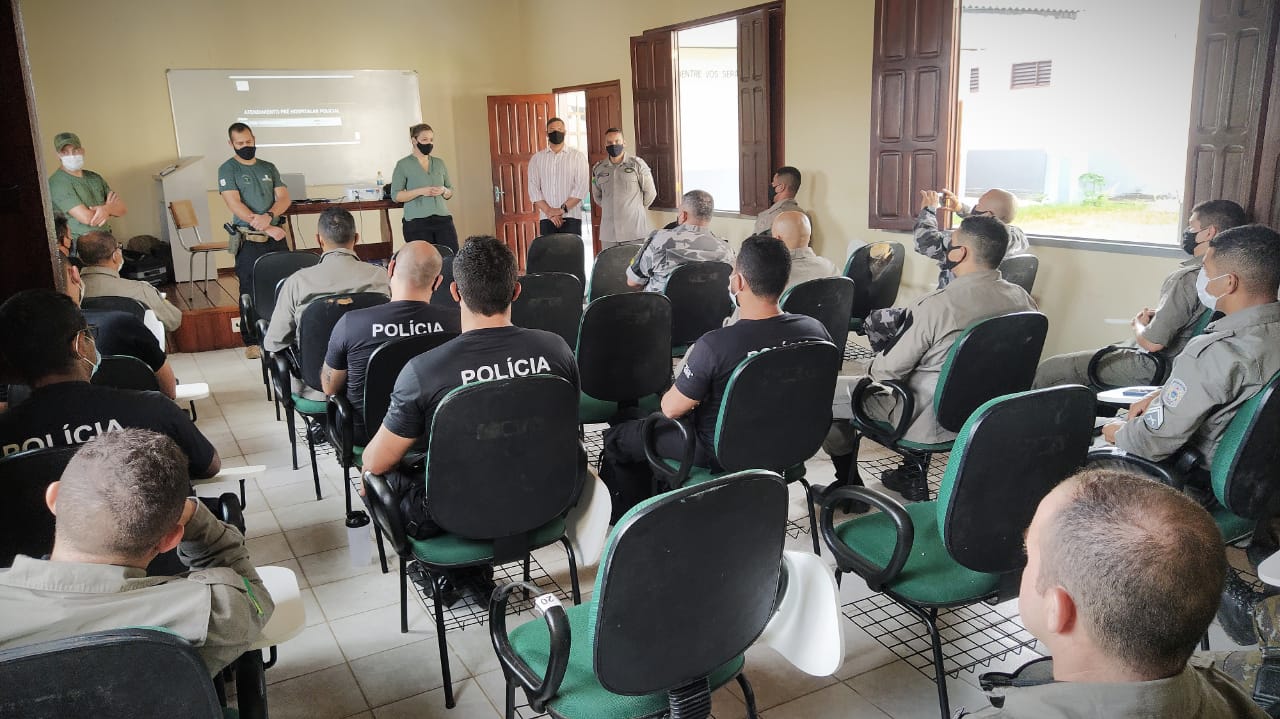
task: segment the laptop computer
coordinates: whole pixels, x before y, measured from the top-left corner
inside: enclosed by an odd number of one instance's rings
[[[287,188],[291,201],[296,202],[303,201],[308,199],[305,175],[301,173],[281,173],[281,177]]]

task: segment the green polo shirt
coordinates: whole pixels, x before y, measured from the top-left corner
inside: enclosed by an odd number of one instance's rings
[[[265,213],[275,202],[275,188],[286,186],[274,164],[258,158],[253,164],[242,164],[233,156],[223,163],[218,169],[218,191],[222,192],[235,190],[240,192],[241,201],[256,214]],[[247,226],[249,225],[238,217],[234,222],[238,225]],[[272,224],[280,225],[283,221],[283,217],[276,217]]]
[[[94,230],[111,231],[109,222],[100,227],[94,227],[85,224],[71,216],[69,212],[72,208],[82,205],[89,208],[103,204],[111,188],[102,176],[92,171],[83,170],[80,178],[66,172],[63,168],[59,168],[49,177],[49,187],[53,211],[64,213],[67,217],[72,239]]]
[[[430,162],[430,171],[424,171],[416,156],[410,155],[398,161],[394,168],[391,185],[392,198],[401,191],[424,187],[441,186],[453,190],[447,167],[441,159],[432,156]],[[404,204],[404,220],[410,220],[433,216],[449,216],[450,213],[442,196],[427,197],[419,196]]]

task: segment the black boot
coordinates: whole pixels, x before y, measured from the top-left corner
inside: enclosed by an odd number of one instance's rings
[[[834,469],[835,482],[825,488],[817,485],[813,487],[815,497],[820,499],[824,493],[838,489],[845,486],[863,486],[860,478],[854,468],[854,454],[832,455],[831,459]],[[836,506],[839,510],[847,514],[861,514],[870,511],[870,505],[866,502],[855,500],[845,500]]]
[[[907,456],[899,467],[884,471],[881,476],[881,481],[885,488],[898,493],[910,501],[924,501],[928,499],[928,492],[927,477],[923,467],[924,462],[922,458]]]

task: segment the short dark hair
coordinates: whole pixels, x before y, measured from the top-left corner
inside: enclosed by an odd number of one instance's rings
[[[84,551],[99,551],[125,557],[140,557],[156,546],[180,521],[190,489],[187,457],[172,439],[162,434],[140,429],[126,429],[118,431],[105,432],[82,446],[71,459],[61,477],[56,504],[56,535]]]
[[[1214,251],[1214,259],[1220,270],[1226,270],[1237,275],[1246,291],[1253,294],[1275,296],[1280,289],[1280,234],[1265,225],[1253,224],[1235,227],[1215,235],[1208,245]]]
[[[1181,671],[1216,614],[1227,565],[1224,546],[1219,530],[1209,513],[1180,492],[1132,472],[1103,468],[1087,469],[1066,480],[1073,497],[1047,521],[1042,534],[1041,568],[1035,584],[1040,593],[1059,585],[1071,595],[1089,635],[1103,651],[1140,671],[1164,676]]]
[[[0,336],[5,340],[0,345],[0,351],[8,364],[26,384],[34,384],[41,378],[54,374],[66,374],[79,359],[71,344],[72,339],[87,328],[87,323],[74,302],[67,295],[48,289],[33,289],[16,293],[0,306]]]
[[[486,316],[494,316],[504,312],[511,306],[517,281],[517,268],[515,256],[505,243],[492,236],[471,236],[456,255],[453,264],[453,277],[460,295],[470,311]]]
[[[561,118],[553,116],[553,117],[549,118],[546,124],[546,127],[550,127],[552,123],[558,122],[565,123]]]
[[[53,212],[53,218],[55,239],[60,242],[65,237],[70,238],[70,230],[68,218],[63,212]]]
[[[409,135],[411,139],[415,138],[423,132],[428,131],[434,132],[432,127],[428,124],[424,123],[418,123],[413,125],[409,129]]]
[[[228,136],[229,140],[233,139],[232,134],[238,132],[248,132],[253,135],[252,129],[246,124],[242,122],[234,122],[228,128]]]
[[[714,201],[710,193],[702,190],[690,190],[682,196],[680,208],[696,219],[704,221],[712,220],[714,209]]]
[[[789,188],[794,191],[800,188],[802,180],[801,172],[797,168],[790,166],[782,166],[777,169],[774,174],[786,183]]]
[[[1215,227],[1220,232],[1249,223],[1249,216],[1242,206],[1232,200],[1207,200],[1192,207],[1192,214],[1198,215],[1202,228],[1210,226]]]
[[[742,276],[753,294],[761,298],[775,300],[785,291],[791,269],[791,257],[787,246],[780,240],[766,234],[751,235],[744,240],[736,258],[736,269]]]
[[[624,135],[623,131],[619,128],[615,127],[611,127],[606,130],[604,134],[605,136],[616,133],[617,134]]]
[[[1008,249],[1009,233],[1007,225],[999,219],[989,216],[971,216],[962,220],[958,230],[968,238],[969,249],[973,252],[977,263],[990,269],[996,269],[1003,260]]]
[[[322,212],[317,223],[317,229],[322,238],[330,243],[345,246],[354,242],[356,233],[354,216],[344,208],[330,207]]]
[[[77,242],[78,256],[87,266],[93,266],[101,264],[111,259],[120,247],[120,243],[111,233],[99,230],[95,230],[81,235]]]

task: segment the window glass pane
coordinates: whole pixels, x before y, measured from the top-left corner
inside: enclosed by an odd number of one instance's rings
[[[740,210],[737,75],[737,21],[727,20],[677,32],[679,92],[679,151],[683,190],[702,189],[712,194],[716,210],[734,212]]]
[[[971,206],[986,189],[1004,188],[1018,195],[1021,207],[1014,223],[1030,234],[1175,244],[1185,217],[1180,198],[1183,191],[1199,3],[1171,3],[1166,0],[1074,0],[1067,10],[1038,10],[993,3],[961,9],[961,67],[971,67],[971,81],[981,73],[998,79],[977,92],[959,91],[960,137],[959,192]]]

